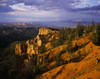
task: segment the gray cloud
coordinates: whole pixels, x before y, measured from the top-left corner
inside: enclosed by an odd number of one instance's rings
[[[11,10],[13,9],[8,6],[0,6],[0,12],[10,12],[15,10]]]
[[[100,5],[91,6],[82,8],[76,8],[75,6],[82,2],[84,0],[0,0],[0,13],[14,12],[14,9],[11,7],[9,6],[15,5],[20,3],[24,3],[26,7],[27,6],[33,6],[31,7],[36,6],[39,10],[48,11],[48,12],[58,10],[59,14],[63,17],[60,18],[66,20],[66,18],[69,19],[73,19],[73,16],[74,18],[75,19],[80,19],[81,16],[81,20],[83,17],[84,19],[86,15],[87,18],[88,16],[89,15],[91,15],[89,14],[97,16],[100,15],[100,7],[99,9]],[[27,17],[29,16],[25,15],[27,19]],[[11,16],[14,18],[14,15]],[[74,16],[75,14],[76,16],[75,18]],[[43,18],[47,18],[49,17],[45,17]],[[17,17],[16,15],[15,19]],[[90,18],[92,16],[89,16]],[[55,13],[56,15],[56,12]],[[82,15],[79,15],[80,14]]]
[[[39,8],[43,10],[43,9],[46,10],[58,9],[61,8],[61,9],[64,8],[62,9],[67,8],[71,8],[71,5],[69,5],[77,2],[80,2],[80,0],[0,0],[0,4],[4,4],[4,2],[7,6],[8,7],[10,5],[21,3],[25,3],[23,4],[33,6],[38,6]],[[5,5],[5,7],[6,7],[6,6]]]

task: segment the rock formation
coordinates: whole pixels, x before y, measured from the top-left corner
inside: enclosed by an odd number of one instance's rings
[[[39,35],[46,35],[56,32],[52,30],[47,28],[43,28],[39,29]]]
[[[16,44],[15,51],[16,56],[17,55],[21,55],[19,56],[27,54],[28,55],[32,56],[32,54],[36,55],[38,53],[36,52],[37,46],[38,48],[42,46],[42,43],[46,42],[49,40],[47,39],[51,37],[49,36],[53,36],[49,34],[53,34],[56,32],[54,31],[53,31],[47,28],[40,28],[39,31],[38,36],[37,34],[36,38],[33,39],[35,40],[29,40],[24,43]]]
[[[36,36],[37,37],[32,40],[27,40],[26,42],[18,44],[16,44],[15,49],[16,59],[17,73],[17,78],[22,79],[22,75],[23,73],[26,77],[26,73],[29,69],[30,60],[33,55],[36,56],[38,54],[37,50],[41,49],[42,44],[47,42],[48,40],[52,35],[50,35],[55,33],[55,31],[53,31],[47,28],[40,28],[39,31],[38,35]],[[40,58],[40,63],[42,60],[42,58]]]
[[[17,44],[15,49],[17,61],[17,65],[18,75],[17,79],[23,79],[22,74],[26,75],[27,71],[29,71],[30,58],[33,56],[34,56],[35,62],[34,62],[36,66],[37,56],[39,56],[39,66],[42,67],[43,67],[42,62],[43,64],[43,57],[44,57],[46,61],[45,66],[45,70],[48,70],[46,71],[41,73],[43,74],[39,74],[33,79],[100,79],[100,46],[96,46],[92,41],[91,38],[91,34],[86,35],[88,36],[82,36],[84,37],[72,41],[72,49],[75,49],[75,51],[71,53],[70,53],[67,51],[66,50],[67,45],[66,44],[58,46],[59,47],[52,48],[51,44],[51,40],[54,36],[57,40],[58,38],[58,33],[60,32],[54,31],[50,30],[52,29],[44,28],[40,28],[38,34],[34,40],[29,40],[24,43]],[[43,44],[47,47],[47,51],[40,54],[38,54],[37,49],[40,53],[41,47],[43,47]],[[57,61],[57,55],[58,55],[60,60],[59,62],[60,64],[58,68],[56,65]],[[76,43],[78,47],[80,47],[81,48],[76,50]],[[80,57],[78,53],[80,49],[80,56],[81,55]],[[55,67],[56,66],[56,69]],[[94,74],[96,75],[93,75]]]

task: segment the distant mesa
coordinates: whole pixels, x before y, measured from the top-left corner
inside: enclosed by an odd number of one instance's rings
[[[83,22],[83,20],[75,20],[75,22]]]

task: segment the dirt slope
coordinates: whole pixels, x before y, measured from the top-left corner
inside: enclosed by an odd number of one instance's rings
[[[78,79],[100,79],[100,52],[99,54],[100,50],[100,46],[98,46],[94,45],[90,39],[89,40],[90,36],[86,37],[80,39],[78,40],[77,41],[78,45],[80,46],[84,45],[84,49],[83,47],[80,48],[80,52],[82,56],[80,58],[83,56],[84,56],[82,60],[81,58],[81,61],[78,61],[66,64],[53,69],[47,72],[37,76],[35,79],[73,79],[71,78],[75,79],[73,78]],[[47,61],[49,62],[50,60],[49,66],[49,70],[51,66],[55,64],[55,61],[53,60],[56,56],[57,54],[58,48],[59,47],[55,48],[50,51],[45,53],[46,54],[48,58]],[[65,52],[61,53],[61,59],[68,61],[70,59],[68,59],[70,55],[70,54],[67,53],[69,52]],[[65,49],[66,46],[62,45],[64,46],[60,46],[60,48],[59,46],[60,52],[64,50],[62,49]],[[77,58],[77,53],[78,51],[75,52],[75,57],[71,57],[71,59],[76,58]],[[84,38],[85,38],[85,42],[84,39]],[[85,53],[84,51],[85,49]]]

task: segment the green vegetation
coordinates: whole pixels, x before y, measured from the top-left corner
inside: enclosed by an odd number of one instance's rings
[[[72,57],[75,57],[75,54],[73,52]]]
[[[71,52],[72,45],[72,41],[68,41],[67,44],[66,50],[69,52]]]
[[[95,27],[95,32],[93,32],[92,37],[93,42],[98,45],[100,45],[100,24],[97,24]]]
[[[58,38],[53,37],[51,41],[52,47],[53,48],[57,47],[61,45],[65,45],[67,46],[64,51],[65,52],[67,51],[70,55],[70,60],[72,55],[72,57],[75,57],[75,53],[77,50],[78,58],[82,56],[80,51],[79,47],[82,48],[82,45],[81,47],[77,45],[77,44],[76,42],[75,47],[72,46],[73,40],[77,40],[85,35],[90,34],[88,33],[92,33],[92,40],[94,44],[99,45],[100,45],[100,24],[94,24],[94,22],[93,20],[91,25],[89,25],[89,24],[85,26],[79,23],[76,28],[68,28],[70,27],[66,28],[66,27],[59,30],[59,33]],[[21,28],[17,28],[18,30],[22,30],[22,32],[12,32],[8,34],[4,34],[0,34],[0,48],[3,48],[1,49],[0,50],[0,68],[1,72],[3,70],[5,75],[9,75],[8,76],[9,79],[13,79],[15,78],[16,70],[16,63],[15,50],[15,46],[11,46],[9,44],[17,40],[20,41],[22,41],[33,38],[34,35],[35,37],[35,34],[30,34],[30,33],[27,29],[31,31],[31,28],[25,28],[24,30]],[[47,51],[46,46],[45,48],[45,44],[43,44],[40,51],[38,50],[37,49],[38,54],[34,57],[33,55],[31,58],[30,68],[29,75],[29,79],[33,79],[37,74],[40,74],[46,71],[45,68],[45,60],[46,62],[45,54],[44,54],[43,53]],[[60,57],[61,53],[63,53],[58,47],[58,51],[55,59],[56,61],[56,67],[62,65],[63,63]],[[43,54],[43,59],[42,57],[42,62],[40,62],[39,54],[42,54]],[[90,46],[92,47],[88,50],[88,54],[89,53],[93,51],[93,46]],[[83,52],[85,53],[86,52],[85,49],[85,45],[83,48]],[[75,79],[73,76],[72,79]],[[15,45],[17,43],[13,44]],[[37,34],[37,29],[36,32]],[[2,31],[0,32],[1,33],[2,33]],[[79,75],[81,74],[80,72]],[[31,33],[33,33],[32,31]]]
[[[75,77],[72,77],[72,79],[75,79]]]
[[[45,51],[47,50],[44,43],[41,48],[41,53],[47,52]]]
[[[91,31],[92,33],[95,29],[95,24],[93,19],[91,26]]]
[[[35,77],[36,68],[36,64],[34,62],[34,54],[31,58],[31,61],[29,69],[30,67],[29,72],[27,79],[33,79],[34,75]]]
[[[58,37],[58,39],[53,38],[51,42],[53,47],[54,47],[65,44],[65,43],[79,38],[83,36],[83,34],[86,34],[90,32],[90,28],[91,28],[89,25],[85,26],[79,23],[76,28],[71,28],[67,27],[69,28],[63,27],[65,28],[60,29]]]
[[[53,37],[51,41],[51,44],[53,48],[57,47],[57,42],[55,37]]]
[[[0,50],[2,48],[6,48],[8,46],[12,43],[16,41],[25,41],[31,39],[33,39],[35,36],[36,38],[36,36],[38,33],[38,28],[32,27],[21,28],[19,27],[1,27],[0,30]]]
[[[45,54],[43,54],[43,62],[42,63],[44,68],[45,64]]]
[[[37,55],[37,59],[36,66],[38,70],[39,68],[39,51],[37,49],[38,54]]]
[[[56,57],[56,67],[59,66],[60,58],[60,49],[58,47],[58,51]]]
[[[0,73],[3,73],[1,74],[0,75],[1,78],[8,77],[10,79],[14,79],[16,74],[16,62],[15,49],[15,44],[18,42],[13,42],[15,43],[10,44],[10,46],[8,46],[8,47],[4,49],[0,49]]]
[[[83,73],[79,72],[77,77],[78,77]]]
[[[84,32],[85,26],[83,26],[83,25],[79,23],[76,28],[76,33],[75,31],[76,37],[77,39],[82,36]]]
[[[78,48],[78,53],[77,51],[79,58],[81,55],[80,48],[79,50]]]
[[[86,27],[85,25],[84,34],[86,34],[84,35],[89,34],[90,30],[90,25],[88,23]]]
[[[56,57],[56,62],[55,66],[57,67],[63,64],[63,62],[60,57],[61,53],[59,47],[58,50]]]
[[[91,52],[93,52],[93,46],[91,44]]]

